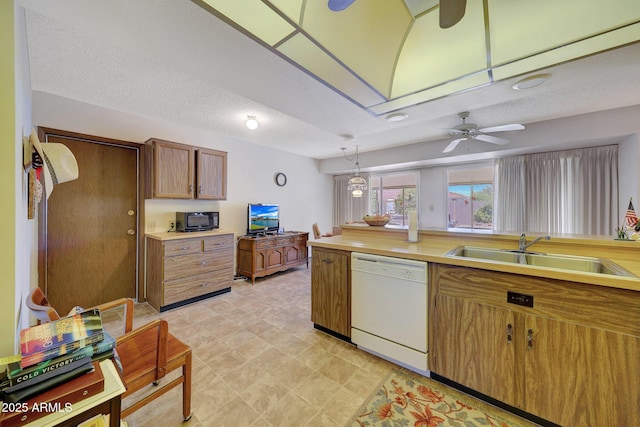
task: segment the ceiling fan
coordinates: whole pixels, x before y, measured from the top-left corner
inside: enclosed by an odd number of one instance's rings
[[[447,153],[455,149],[460,142],[466,140],[475,139],[495,144],[502,145],[507,144],[510,140],[485,134],[488,133],[519,130],[526,129],[522,124],[510,124],[484,128],[478,128],[477,124],[466,123],[466,120],[469,116],[470,112],[462,112],[457,115],[462,119],[462,124],[450,129],[450,134],[455,137],[443,151],[443,153]]]
[[[440,27],[444,29],[446,28],[450,28],[461,20],[465,13],[466,5],[466,0],[439,0],[439,19]],[[331,11],[340,11],[345,9],[351,5],[356,0],[328,0],[328,6]]]

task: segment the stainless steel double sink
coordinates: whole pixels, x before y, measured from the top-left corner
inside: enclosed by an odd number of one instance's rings
[[[445,254],[445,256],[463,258],[477,259],[482,260],[526,265],[558,269],[579,272],[596,273],[609,275],[633,277],[638,277],[610,260],[600,258],[554,254],[547,254],[534,252],[513,250],[504,250],[489,248],[466,246],[461,246],[453,249]]]

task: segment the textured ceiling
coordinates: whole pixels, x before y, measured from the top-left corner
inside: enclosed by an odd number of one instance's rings
[[[314,158],[339,157],[345,142],[341,134],[355,135],[349,145],[358,144],[361,152],[420,142],[440,141],[448,135],[446,129],[459,124],[458,111],[471,111],[470,121],[486,127],[510,123],[531,123],[555,118],[637,104],[640,96],[640,45],[636,44],[546,69],[553,76],[545,85],[526,91],[513,91],[510,86],[518,78],[511,78],[488,86],[403,109],[410,118],[393,124],[364,110],[314,78],[188,0],[112,0],[108,2],[77,0],[19,0],[25,8],[32,89],[130,113],[210,130],[224,137],[243,140]],[[262,125],[251,132],[242,125],[248,115],[256,116]]]

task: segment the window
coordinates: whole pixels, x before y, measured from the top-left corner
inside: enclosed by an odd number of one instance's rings
[[[412,210],[417,210],[417,190],[418,172],[405,172],[401,173],[397,173],[378,175],[372,175],[370,181],[370,214],[389,214],[391,218],[389,225],[404,227],[408,227],[408,212]]]
[[[492,229],[493,221],[493,165],[463,168],[448,169],[448,227],[453,228]]]

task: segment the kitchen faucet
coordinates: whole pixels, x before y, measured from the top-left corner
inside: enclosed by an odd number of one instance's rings
[[[534,244],[543,239],[546,240],[550,240],[550,236],[548,235],[536,238],[536,239],[527,244],[526,240],[526,236],[524,232],[520,234],[519,241],[519,251],[522,252],[526,252],[527,248]]]

